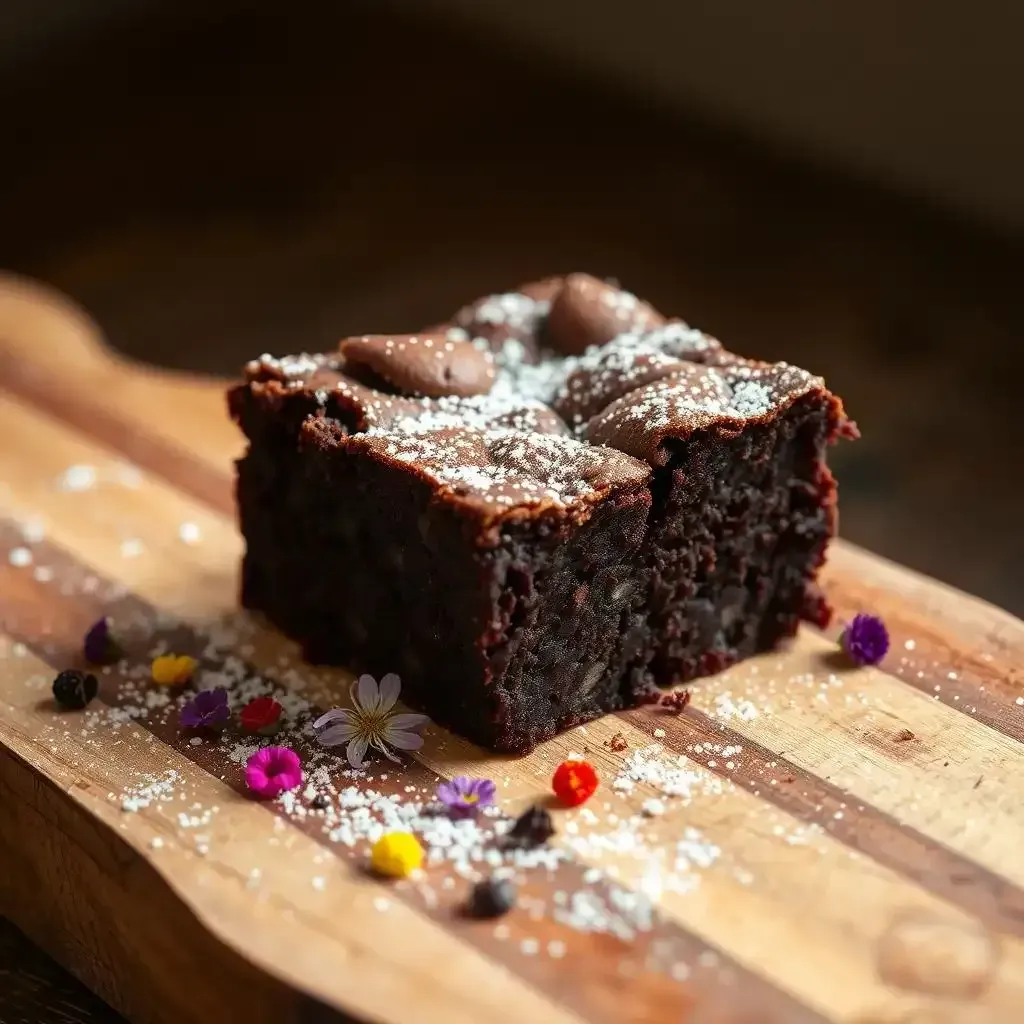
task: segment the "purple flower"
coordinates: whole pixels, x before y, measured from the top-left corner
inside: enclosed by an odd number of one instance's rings
[[[857,614],[849,624],[840,638],[841,645],[851,660],[860,665],[876,665],[883,659],[889,648],[889,635],[884,623],[877,617],[865,614]]]
[[[437,789],[437,797],[456,816],[467,816],[473,814],[479,808],[493,804],[496,793],[495,783],[488,779],[474,779],[464,776],[457,776],[448,782],[441,783]]]
[[[110,621],[109,617],[103,617],[93,624],[85,635],[83,645],[85,659],[92,665],[97,665],[101,666],[115,664],[123,655],[120,646],[112,635],[110,629]]]
[[[228,694],[223,687],[201,691],[183,707],[180,713],[180,724],[186,729],[213,729],[222,725],[229,719]]]

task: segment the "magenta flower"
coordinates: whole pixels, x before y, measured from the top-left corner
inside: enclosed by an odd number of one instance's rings
[[[180,713],[180,722],[182,727],[190,729],[215,729],[227,722],[230,716],[227,691],[221,687],[201,691],[183,707]]]
[[[883,659],[889,648],[889,637],[887,629],[880,618],[865,614],[857,614],[845,629],[840,639],[841,645],[852,661],[859,665],[876,665]]]
[[[271,746],[257,751],[248,758],[245,769],[246,784],[251,791],[262,798],[273,799],[288,790],[294,789],[301,785],[303,778],[301,760],[291,748]]]
[[[437,788],[437,797],[455,816],[467,816],[476,812],[478,808],[493,804],[496,793],[495,783],[488,779],[474,779],[464,776],[457,776],[448,782],[441,783]]]
[[[386,674],[379,684],[369,675],[360,676],[350,689],[352,708],[339,708],[328,711],[312,724],[317,733],[317,741],[324,746],[345,746],[347,759],[353,768],[361,768],[368,751],[371,747],[393,761],[399,760],[390,749],[417,750],[423,746],[423,739],[416,733],[430,721],[425,715],[412,713],[393,713],[401,688],[400,678],[394,674]]]

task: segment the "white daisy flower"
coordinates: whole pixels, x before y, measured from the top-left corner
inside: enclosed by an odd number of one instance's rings
[[[351,767],[358,769],[363,765],[368,749],[372,747],[392,761],[399,760],[389,748],[394,747],[403,750],[416,750],[423,746],[423,738],[415,733],[429,722],[428,716],[412,713],[392,713],[401,689],[399,676],[387,673],[381,680],[379,686],[371,675],[363,675],[351,686],[350,695],[353,707],[332,709],[313,722],[313,728],[318,731],[317,739],[320,744],[328,747],[346,745],[346,755]]]

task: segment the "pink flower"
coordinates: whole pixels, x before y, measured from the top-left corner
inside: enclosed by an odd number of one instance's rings
[[[245,770],[246,784],[251,791],[262,798],[273,799],[285,791],[297,788],[303,781],[301,760],[291,748],[271,746],[257,751],[248,758]]]

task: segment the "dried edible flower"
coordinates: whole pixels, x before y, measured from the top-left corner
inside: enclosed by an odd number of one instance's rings
[[[486,919],[499,917],[509,912],[516,904],[516,887],[510,879],[487,878],[477,883],[471,891],[466,907],[467,913],[472,917]]]
[[[245,769],[245,778],[248,788],[260,797],[271,799],[288,790],[294,789],[301,785],[303,777],[300,757],[289,747],[267,747],[256,752],[248,758]]]
[[[227,689],[220,687],[213,689],[200,691],[180,711],[180,722],[183,727],[189,729],[217,729],[229,720],[230,714]]]
[[[875,616],[864,614],[857,614],[845,629],[839,642],[850,659],[859,665],[876,665],[883,659],[889,648],[889,637],[887,629],[881,619]]]
[[[63,708],[74,710],[80,710],[86,707],[96,696],[98,692],[98,681],[95,675],[75,670],[64,670],[57,675],[52,685],[52,691],[55,701]]]
[[[393,747],[404,750],[416,750],[422,746],[423,740],[416,732],[429,722],[426,715],[409,713],[392,713],[401,691],[400,677],[389,673],[381,679],[380,685],[369,675],[360,676],[349,692],[353,707],[334,709],[324,714],[313,723],[314,730],[318,730],[317,741],[324,746],[346,746],[346,756],[353,768],[362,768],[367,751],[371,747],[393,761],[399,760],[389,748]]]
[[[377,873],[392,877],[405,877],[421,867],[424,859],[424,851],[422,846],[413,834],[401,832],[391,832],[383,835],[374,844],[371,851],[371,866]]]
[[[187,655],[166,654],[155,658],[152,663],[151,672],[153,681],[161,685],[171,686],[184,685],[190,681],[198,665],[197,660]]]
[[[553,776],[552,787],[556,796],[567,806],[578,806],[590,798],[598,787],[599,781],[596,771],[590,763],[582,760],[567,760],[558,766]]]
[[[495,783],[488,779],[475,779],[465,776],[456,776],[449,781],[440,784],[437,788],[437,797],[455,816],[467,816],[476,812],[479,808],[493,804],[496,793]]]
[[[83,645],[84,658],[91,664],[101,666],[112,665],[123,657],[123,651],[111,633],[111,621],[109,617],[102,617],[92,625],[85,635]]]
[[[263,696],[254,699],[247,703],[240,713],[241,724],[247,731],[264,735],[271,735],[279,730],[283,709],[282,705],[275,699],[269,696]]]

